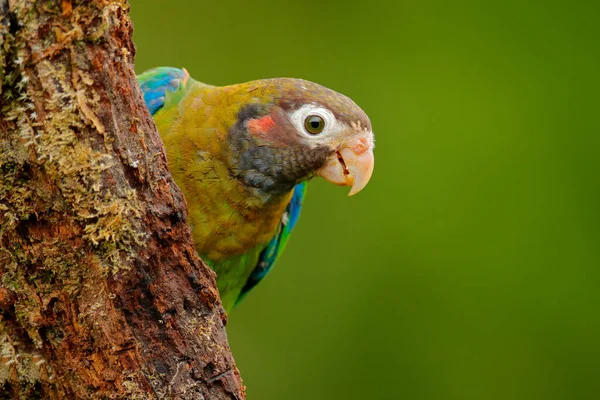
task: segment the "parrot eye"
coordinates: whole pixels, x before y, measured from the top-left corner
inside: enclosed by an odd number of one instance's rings
[[[314,135],[322,132],[325,126],[325,122],[323,118],[319,116],[315,115],[311,115],[306,118],[304,123],[306,131],[309,133]]]

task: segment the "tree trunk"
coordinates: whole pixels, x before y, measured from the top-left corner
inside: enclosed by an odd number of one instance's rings
[[[244,399],[244,389],[228,345],[224,327],[226,320],[212,273],[197,257],[186,221],[185,201],[168,172],[163,145],[142,99],[133,68],[132,25],[128,17],[129,4],[124,0],[0,0],[0,278],[0,398],[127,398]]]

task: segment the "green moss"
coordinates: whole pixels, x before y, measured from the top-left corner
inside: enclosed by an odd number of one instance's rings
[[[156,398],[155,396],[151,396],[147,391],[141,389],[138,384],[139,379],[138,375],[141,373],[131,373],[126,375],[126,379],[123,383],[123,387],[125,388],[125,394],[126,398],[134,400],[143,400]],[[146,379],[143,376],[142,379]]]
[[[51,368],[41,354],[36,351],[30,351],[24,350],[25,347],[11,336],[9,331],[2,321],[0,321],[0,384],[6,385],[7,382],[11,382],[14,390],[18,388],[19,398],[25,398],[29,399],[34,398],[39,389],[38,383],[43,379],[48,382],[51,381],[52,373]],[[19,378],[16,382],[11,378],[15,375]]]
[[[14,309],[16,322],[26,330],[34,348],[41,348],[43,339],[57,346],[64,336],[59,327],[48,327],[42,339],[39,330],[45,315],[50,311],[58,315],[65,310],[51,309],[53,300],[65,294],[73,298],[85,290],[102,290],[93,283],[102,278],[98,271],[106,275],[116,273],[125,268],[136,247],[145,245],[142,221],[145,210],[134,189],[106,183],[108,177],[115,179],[120,161],[113,158],[112,144],[105,135],[106,130],[96,115],[100,100],[100,95],[94,91],[92,77],[85,72],[86,59],[79,60],[77,54],[87,51],[82,44],[101,40],[113,23],[108,11],[102,15],[102,22],[85,38],[77,21],[86,19],[84,5],[73,10],[72,25],[66,33],[52,32],[45,38],[42,47],[53,45],[58,49],[52,62],[47,58],[36,62],[36,87],[45,89],[43,103],[37,100],[37,107],[43,107],[43,120],[36,112],[31,91],[33,87],[25,65],[31,62],[25,49],[26,32],[36,32],[39,24],[36,8],[30,2],[20,2],[14,9],[17,18],[24,26],[14,36],[3,31],[0,53],[1,108],[0,116],[8,125],[0,133],[0,260],[1,285],[15,293],[17,300]],[[15,370],[18,377],[18,386],[31,393],[40,376],[38,355],[21,353],[0,363],[0,385],[13,382]],[[5,323],[0,318],[0,351],[3,356],[20,347],[10,343]],[[87,313],[79,314],[77,324],[92,324],[97,310],[93,304]],[[73,42],[72,52],[61,50],[61,40]],[[79,133],[95,129],[98,135],[82,139]],[[138,390],[132,380],[126,387],[133,397]],[[56,2],[49,2],[43,10],[55,12]],[[55,62],[61,55],[70,62],[65,65]]]
[[[0,196],[6,200],[1,205],[4,212],[0,234],[29,218],[36,203],[47,203],[48,199],[44,189],[38,190],[30,185],[24,170],[33,149],[36,164],[41,164],[48,181],[54,183],[59,193],[59,198],[52,202],[52,211],[67,212],[83,226],[83,237],[93,245],[107,270],[114,272],[122,268],[121,257],[132,254],[132,245],[142,245],[144,237],[138,223],[143,211],[143,206],[133,189],[126,189],[120,193],[103,187],[103,173],[116,164],[111,155],[94,149],[90,141],[79,141],[76,132],[87,129],[87,125],[92,125],[99,131],[104,131],[92,110],[99,97],[92,93],[86,93],[85,86],[76,92],[71,88],[68,74],[64,67],[54,67],[49,61],[42,61],[39,67],[42,75],[51,76],[57,88],[46,104],[47,118],[42,125],[31,118],[33,113],[18,102],[11,102],[13,106],[4,110],[7,119],[16,121],[19,141],[14,139],[15,134],[3,138],[0,166],[4,178],[0,185]],[[91,79],[83,73],[81,81],[91,83]],[[27,96],[17,91],[24,100],[28,102]],[[65,264],[58,262],[50,262],[55,265]]]

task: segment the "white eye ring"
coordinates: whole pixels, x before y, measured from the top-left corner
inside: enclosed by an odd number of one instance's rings
[[[338,124],[335,117],[331,111],[324,107],[311,104],[308,104],[301,107],[290,115],[291,120],[297,129],[304,137],[309,138],[314,141],[319,141],[319,138],[322,138],[335,131]],[[320,117],[323,121],[323,128],[321,131],[313,133],[307,130],[306,122],[309,117]]]

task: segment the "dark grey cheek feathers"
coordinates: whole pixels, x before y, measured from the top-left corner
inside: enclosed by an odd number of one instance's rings
[[[250,105],[240,112],[236,124],[231,128],[228,138],[230,151],[230,164],[232,174],[237,177],[250,187],[257,188],[269,194],[289,192],[296,184],[312,176],[314,172],[324,165],[332,150],[326,147],[320,147],[309,150],[305,147],[295,143],[288,137],[288,144],[284,145],[278,140],[277,146],[269,147],[267,138],[262,138],[260,145],[252,134],[246,129],[246,121],[252,118],[260,118],[260,108],[255,105]],[[286,133],[293,136],[294,132],[279,132],[280,136]]]
[[[322,147],[311,151],[297,147],[288,148],[261,146],[250,140],[249,146],[243,150],[237,159],[237,169],[241,179],[250,186],[271,193],[279,192],[284,193],[289,192],[295,184],[312,176],[316,170],[323,166],[331,151]]]

